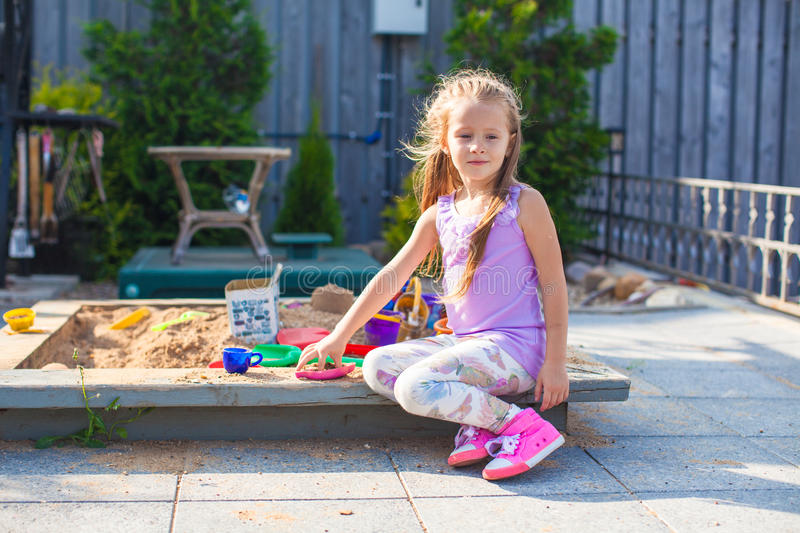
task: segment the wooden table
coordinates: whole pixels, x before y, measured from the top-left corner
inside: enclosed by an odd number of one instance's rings
[[[258,201],[266,178],[273,163],[290,157],[291,153],[290,149],[269,147],[215,147],[193,146],[148,147],[148,154],[167,163],[173,175],[178,190],[182,208],[179,214],[179,234],[173,246],[171,259],[173,264],[180,264],[189,246],[194,233],[203,228],[239,228],[247,233],[255,253],[260,261],[265,261],[269,251],[260,228],[260,213],[258,209]],[[199,210],[194,205],[188,184],[180,166],[183,161],[211,161],[214,160],[255,160],[255,167],[248,186],[249,209],[247,213],[241,214],[223,210]]]

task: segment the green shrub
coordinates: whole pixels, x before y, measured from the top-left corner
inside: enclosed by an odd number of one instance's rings
[[[523,122],[523,141],[518,179],[537,188],[548,201],[563,247],[568,248],[579,243],[591,234],[591,229],[583,224],[576,201],[587,186],[589,177],[599,172],[597,164],[606,154],[608,138],[590,114],[590,102],[586,74],[591,69],[600,68],[611,61],[616,47],[617,35],[611,27],[601,26],[587,34],[579,33],[569,21],[572,10],[572,0],[455,0],[456,14],[453,27],[445,36],[448,54],[454,59],[454,68],[481,66],[505,76],[519,91],[527,120]],[[401,218],[390,222],[386,233],[400,234],[407,222]]]
[[[92,79],[101,84],[107,93],[121,128],[106,137],[104,176],[113,226],[107,234],[98,237],[94,247],[102,255],[105,268],[100,275],[111,276],[142,246],[172,244],[178,232],[177,215],[180,205],[173,177],[165,164],[147,155],[147,147],[163,145],[245,145],[258,143],[252,114],[267,86],[272,53],[266,42],[266,35],[249,11],[250,0],[216,0],[198,1],[150,0],[151,24],[147,31],[119,31],[107,20],[94,21],[84,28],[89,46],[83,51],[90,63]],[[232,182],[246,185],[252,170],[251,162],[184,163],[183,169],[190,185],[195,205],[201,209],[222,207],[221,193]],[[199,244],[246,242],[245,233],[233,230],[204,230],[195,235],[193,242]],[[95,203],[94,210],[99,213],[103,210]]]
[[[273,227],[273,232],[319,232],[331,234],[333,240],[332,245],[342,245],[344,240],[341,214],[334,193],[334,157],[328,141],[320,127],[319,109],[314,107],[310,124],[306,133],[299,141],[298,161],[288,172],[283,203]]]

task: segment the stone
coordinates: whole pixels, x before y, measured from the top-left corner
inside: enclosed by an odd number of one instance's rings
[[[676,307],[685,306],[687,303],[680,290],[670,287],[663,287],[648,297],[644,303],[646,307]]]
[[[49,363],[40,368],[42,369],[40,370],[66,370],[70,368],[66,365],[61,363],[53,362],[54,363]]]
[[[582,283],[583,280],[586,274],[592,270],[591,265],[582,261],[573,261],[565,269],[565,275],[567,280],[574,283]]]
[[[616,286],[618,282],[618,278],[612,275],[610,275],[600,281],[594,290],[598,291],[602,291]]]
[[[584,276],[582,282],[584,289],[588,292],[590,292],[600,288],[599,285],[603,280],[613,276],[604,266],[596,266],[587,272]]]
[[[318,311],[322,311],[340,314],[344,314],[354,302],[354,295],[352,291],[338,286],[334,284],[328,284],[324,286],[316,288],[313,292],[311,298],[311,304],[312,308]]]
[[[646,277],[636,273],[627,273],[620,278],[615,287],[614,293],[617,300],[626,300],[629,296],[635,292],[636,288],[646,281]]]

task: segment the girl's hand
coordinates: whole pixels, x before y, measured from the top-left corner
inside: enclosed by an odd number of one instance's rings
[[[535,389],[534,393],[535,401],[541,400],[540,410],[543,411],[556,406],[563,402],[567,399],[569,392],[569,382],[565,365],[563,364],[548,364],[546,359],[537,377]]]
[[[311,359],[318,358],[317,366],[319,371],[324,369],[327,356],[330,356],[334,361],[335,367],[340,367],[342,364],[342,357],[346,348],[347,339],[342,339],[334,333],[332,333],[316,343],[309,344],[302,352],[298,363],[296,367],[297,371],[301,370]]]

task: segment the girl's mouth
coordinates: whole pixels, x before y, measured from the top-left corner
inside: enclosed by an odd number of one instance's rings
[[[468,164],[473,165],[479,166],[485,164],[489,162],[487,161],[468,161]]]

